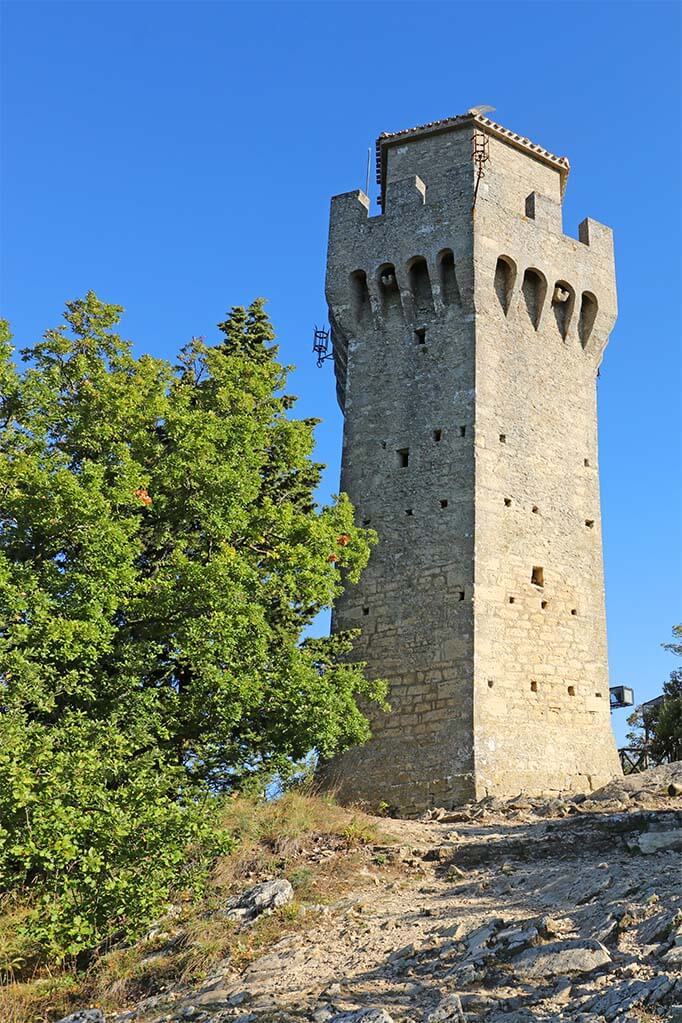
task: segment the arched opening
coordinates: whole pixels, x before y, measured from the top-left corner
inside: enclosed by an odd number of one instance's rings
[[[544,276],[537,269],[530,268],[525,271],[523,280],[522,291],[528,315],[535,330],[539,327],[547,286]]]
[[[583,348],[586,346],[592,332],[598,309],[598,305],[596,297],[591,292],[583,292],[582,296],[580,314],[578,326],[579,335]]]
[[[575,301],[575,293],[573,289],[567,282],[560,280],[555,283],[552,298],[552,307],[557,325],[562,338],[565,339],[568,333],[573,313]]]
[[[402,315],[402,310],[401,299],[394,266],[393,264],[385,264],[379,268],[378,276],[379,292],[380,292],[382,309],[384,315],[396,314]]]
[[[457,281],[454,254],[451,249],[445,249],[440,252],[438,256],[438,263],[441,293],[443,302],[447,305],[456,304],[461,305],[461,297]]]
[[[366,274],[364,270],[357,270],[350,274],[351,289],[353,313],[356,323],[361,323],[370,312],[370,304],[369,293]]]
[[[497,261],[494,279],[494,289],[504,314],[508,312],[516,276],[516,267],[512,260],[505,256],[500,256]]]
[[[433,302],[431,285],[426,260],[422,257],[415,257],[408,265],[408,277],[409,287],[413,297],[415,308],[418,313],[427,313],[433,309]]]

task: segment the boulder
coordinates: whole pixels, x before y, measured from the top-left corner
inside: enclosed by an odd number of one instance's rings
[[[285,879],[278,879],[259,884],[228,901],[226,915],[228,919],[243,921],[250,921],[264,913],[270,913],[275,909],[292,901],[293,897],[293,889],[289,881]]]
[[[540,947],[532,948],[520,954],[514,961],[516,975],[526,979],[541,981],[546,978],[591,972],[610,963],[611,957],[607,949],[598,941],[589,939],[576,939],[562,942],[554,942]]]
[[[652,854],[660,851],[675,850],[682,850],[682,828],[669,829],[671,830],[645,832],[638,837],[637,845],[643,854]]]

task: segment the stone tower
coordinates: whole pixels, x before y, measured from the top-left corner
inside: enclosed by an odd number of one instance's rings
[[[611,229],[587,218],[580,224],[578,240],[562,233],[562,199],[570,164],[479,114],[468,114],[379,137],[376,154],[382,213],[369,217],[369,198],[358,190],[332,199],[326,290],[333,332],[338,397],[345,416],[341,486],[355,503],[359,522],[375,529],[381,538],[359,585],[349,587],[335,611],[333,629],[361,628],[356,651],[373,676],[390,680],[390,712],[370,711],[373,740],[324,765],[322,775],[345,798],[385,803],[407,813],[484,796],[596,787],[620,771],[610,724],[597,448],[596,375],[617,312]]]

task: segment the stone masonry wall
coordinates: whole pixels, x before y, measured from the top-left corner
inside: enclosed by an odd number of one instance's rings
[[[430,805],[451,805],[488,792],[506,794],[571,786],[586,788],[619,769],[609,723],[596,440],[595,372],[616,313],[610,232],[591,220],[581,226],[581,242],[562,236],[559,171],[497,139],[490,139],[490,158],[473,213],[472,127],[391,144],[386,165],[384,213],[370,218],[364,193],[346,193],[332,201],[326,293],[333,325],[337,390],[345,415],[341,487],[356,504],[358,521],[376,529],[381,539],[359,584],[348,588],[334,612],[333,629],[361,628],[354,656],[367,661],[372,676],[389,678],[391,711],[370,710],[373,739],[324,766],[320,776],[344,798],[387,803],[408,814]],[[556,281],[563,282],[566,302],[552,303]],[[596,298],[596,304],[580,314],[583,290]],[[530,582],[533,568],[542,570],[541,584]],[[522,285],[527,267],[537,271]]]
[[[596,375],[602,352],[616,315],[611,231],[590,221],[581,227],[584,242],[562,235],[558,174],[546,167],[543,176],[527,173],[535,164],[500,141],[491,138],[489,170],[480,186],[475,215],[474,244],[476,321],[475,746],[477,795],[563,788],[587,789],[600,785],[619,771],[610,723],[597,448]],[[540,272],[534,283],[545,292],[535,327],[522,284],[528,267]],[[495,290],[495,269],[500,256],[508,257],[511,269],[507,311]],[[579,335],[580,310],[584,291],[596,297],[598,309],[589,337]],[[542,569],[542,586],[532,582],[533,567]],[[526,203],[530,179],[538,192]]]

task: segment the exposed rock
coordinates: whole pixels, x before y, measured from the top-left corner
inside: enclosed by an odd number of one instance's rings
[[[347,1013],[343,1013],[332,1017],[332,1023],[394,1023],[394,1019],[386,1010],[379,1008],[369,1008]]]
[[[77,1011],[61,1019],[56,1023],[105,1023],[105,1016],[101,1009],[97,1008],[91,1008]]]
[[[556,942],[537,948],[530,949],[517,957],[514,961],[515,973],[525,979],[538,980],[549,977],[562,976],[578,973],[588,973],[610,963],[611,957],[608,951],[600,942],[592,940],[577,939],[563,942]]]
[[[650,831],[643,834],[637,839],[637,844],[641,852],[645,854],[650,854],[665,850],[682,850],[682,828],[660,831]]]
[[[630,1009],[638,1006],[653,1005],[660,1002],[675,989],[674,981],[666,975],[660,975],[648,980],[628,980],[617,983],[611,986],[608,991],[591,999],[583,1006],[584,1010],[605,1018],[609,1023]]]
[[[682,944],[678,945],[675,945],[662,956],[662,960],[666,967],[677,968],[682,969]]]
[[[450,994],[443,998],[437,1007],[431,1011],[426,1013],[424,1019],[424,1023],[451,1023],[451,1021],[465,1021],[465,1017],[460,998],[457,994]]]
[[[293,889],[289,881],[285,879],[278,879],[256,885],[239,896],[229,900],[226,913],[228,919],[250,921],[265,912],[271,912],[276,908],[290,902],[293,898]]]

